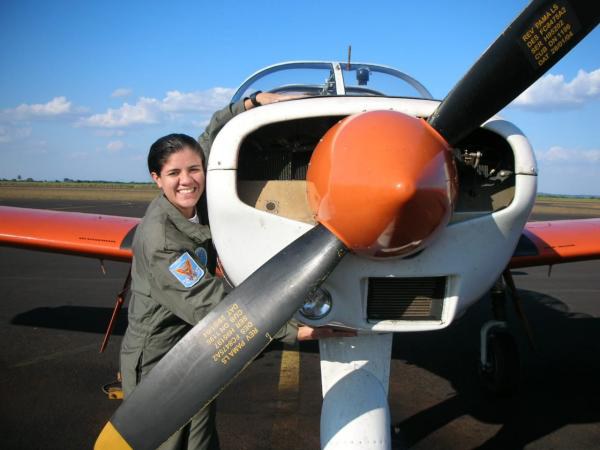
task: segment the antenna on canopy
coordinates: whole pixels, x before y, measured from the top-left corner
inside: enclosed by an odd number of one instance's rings
[[[348,57],[347,68],[348,72],[350,70],[351,58],[351,45],[349,45],[348,48]]]

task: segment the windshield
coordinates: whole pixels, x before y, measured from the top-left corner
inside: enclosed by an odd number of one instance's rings
[[[333,62],[289,62],[267,67],[250,76],[238,89],[232,99],[232,103],[245,97],[256,91],[316,95],[339,95],[413,97],[431,99],[431,95],[427,89],[415,79],[395,69],[385,66],[371,64],[355,63],[349,64]]]

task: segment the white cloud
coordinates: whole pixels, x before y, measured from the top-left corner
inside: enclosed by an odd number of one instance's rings
[[[576,108],[582,105],[586,102],[600,99],[600,68],[588,73],[584,70],[580,70],[575,78],[569,82],[565,81],[564,75],[557,75],[549,74],[541,78],[528,89],[515,99],[511,105],[519,108],[543,111],[566,107],[571,108]]]
[[[71,102],[67,100],[64,96],[54,98],[48,102],[43,104],[26,104],[24,103],[12,109],[6,109],[2,111],[2,116],[14,120],[26,120],[34,118],[43,118],[64,116],[75,112]]]
[[[119,109],[108,109],[106,113],[100,114],[96,114],[80,120],[76,125],[103,128],[118,128],[141,124],[153,124],[159,122],[160,103],[156,99],[141,97],[135,105],[124,103]]]
[[[116,98],[123,97],[127,97],[131,95],[133,91],[129,88],[118,88],[112,92],[111,97]]]
[[[583,160],[595,163],[600,163],[600,151],[599,149],[596,149],[592,150],[586,150],[582,151]]]
[[[121,150],[125,147],[125,143],[122,141],[118,140],[116,141],[112,141],[107,144],[106,149],[111,153],[115,153]]]
[[[569,149],[558,146],[554,146],[545,151],[536,151],[536,156],[539,162],[550,164],[565,164],[569,163],[578,164],[600,164],[600,149]]]
[[[106,113],[97,114],[81,119],[76,125],[101,128],[123,128],[135,125],[146,124],[154,124],[178,114],[185,113],[192,113],[209,114],[226,104],[235,90],[228,88],[216,87],[208,90],[185,93],[176,90],[167,92],[165,97],[161,100],[141,97],[136,104],[132,105],[125,103],[118,109],[108,109]]]
[[[216,87],[208,90],[187,93],[183,93],[176,90],[167,92],[166,97],[162,100],[161,107],[163,111],[176,113],[183,112],[211,112],[221,107],[227,103],[233,94],[234,90],[229,88]]]

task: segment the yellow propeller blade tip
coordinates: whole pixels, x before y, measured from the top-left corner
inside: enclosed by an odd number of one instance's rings
[[[98,437],[96,441],[94,446],[94,450],[132,450],[132,448],[125,440],[112,424],[109,420],[105,426]]]

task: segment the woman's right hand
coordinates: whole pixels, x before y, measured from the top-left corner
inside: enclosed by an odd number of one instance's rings
[[[298,341],[316,340],[325,338],[340,337],[353,337],[357,335],[357,332],[355,330],[345,329],[341,329],[328,326],[320,327],[313,327],[305,325],[300,325],[298,328],[298,332],[297,337]]]

